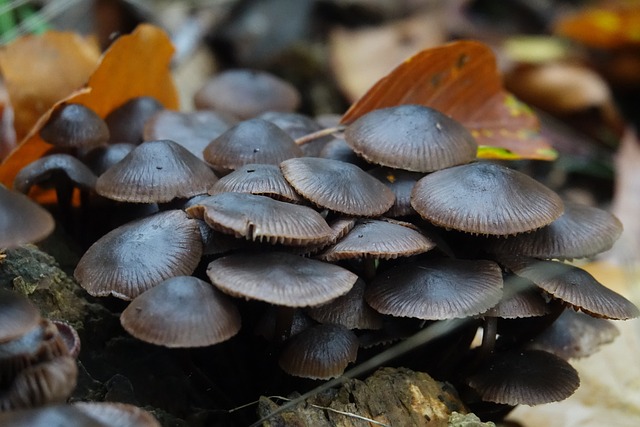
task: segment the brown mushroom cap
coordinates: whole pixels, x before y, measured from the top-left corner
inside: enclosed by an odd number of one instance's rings
[[[349,215],[373,217],[381,215],[393,205],[394,199],[393,192],[379,181],[356,166],[351,164],[335,160],[307,157],[286,160],[280,164],[281,169],[285,178],[298,193],[318,206]]]
[[[640,316],[640,310],[631,302],[619,294],[611,290],[600,283],[587,272],[581,268],[555,261],[542,261],[531,259],[522,259],[504,260],[504,264],[516,274],[530,280],[546,292],[559,299],[593,316],[619,320],[624,320]]]
[[[186,212],[193,217],[204,220],[212,229],[255,241],[265,241],[272,244],[280,243],[285,245],[300,246],[328,242],[333,235],[332,230],[321,215],[309,207],[282,202],[267,197],[245,193],[221,193],[208,197],[189,207]]]
[[[370,286],[365,292],[365,300],[378,312],[398,317],[411,317],[428,320],[459,318],[480,314],[497,304],[502,295],[503,280],[500,267],[494,262],[482,260],[459,260],[439,258],[398,265],[375,277]]]
[[[279,167],[272,164],[247,164],[238,168],[234,171],[218,180],[209,190],[209,194],[213,195],[224,192],[237,192],[268,196],[275,199],[294,203],[299,202],[301,198],[285,179]]]
[[[318,256],[321,260],[332,261],[354,258],[394,259],[398,257],[410,256],[426,252],[435,247],[435,243],[430,239],[415,229],[406,226],[402,223],[370,219],[360,219],[349,233],[335,244],[328,248]]]
[[[48,236],[54,229],[55,223],[50,213],[34,202],[22,194],[11,191],[0,185],[0,248],[6,249],[41,240]]]
[[[91,417],[95,420],[108,426],[127,427],[160,427],[159,423],[152,414],[140,408],[130,404],[111,402],[74,402],[73,407],[78,409],[83,413]]]
[[[207,268],[207,274],[213,284],[226,293],[233,296],[259,300],[286,307],[302,307],[322,304],[348,292],[357,280],[357,276],[342,267],[286,253],[272,252],[268,253],[244,254],[231,255],[213,260]]]
[[[199,89],[194,96],[194,103],[197,109],[210,109],[229,113],[241,119],[248,119],[254,117],[263,112],[270,111],[294,111],[300,103],[300,96],[297,90],[289,83],[271,74],[264,71],[241,69],[235,69],[222,72],[214,76]]]
[[[30,163],[19,171],[14,180],[14,188],[22,193],[27,194],[33,185],[44,184],[62,176],[79,188],[91,190],[95,188],[97,177],[87,166],[75,157],[67,154],[51,154],[40,158]]]
[[[55,109],[48,120],[40,131],[41,138],[47,142],[57,147],[71,148],[79,148],[88,149],[106,143],[109,139],[109,130],[105,121],[92,110],[80,104],[63,104]]]
[[[115,143],[97,147],[86,153],[82,158],[82,162],[90,168],[96,176],[99,176],[112,166],[117,163],[129,154],[136,146],[136,145],[128,143]]]
[[[602,345],[612,342],[620,333],[617,327],[609,320],[593,317],[584,313],[571,310],[564,310],[562,314],[544,331],[527,344],[527,348],[546,351],[567,360],[573,358],[583,358],[595,353]]]
[[[295,140],[296,139],[312,133],[321,130],[322,126],[313,119],[302,114],[290,112],[266,111],[256,117],[268,121],[279,127]],[[319,154],[325,144],[329,142],[332,138],[331,136],[317,138],[300,146],[305,156],[312,157],[319,157]]]
[[[400,105],[398,106],[374,110],[362,116],[348,126],[345,132],[345,140],[354,151],[372,163],[395,168],[418,172],[430,172],[470,162],[476,158],[477,145],[472,135],[462,124],[432,108],[419,105]]]
[[[578,387],[580,382],[577,371],[564,360],[552,354],[537,350],[527,350],[523,351],[514,351],[498,354],[485,366],[467,380],[469,385],[478,392],[483,400],[498,403],[510,405],[535,405],[563,400],[572,395]]]
[[[231,128],[209,143],[203,151],[203,157],[216,171],[225,174],[246,164],[255,163],[264,163],[277,165],[284,160],[295,157],[299,157],[303,155],[301,150],[290,136],[274,124],[261,119],[250,119],[239,123]]]
[[[142,96],[133,98],[116,108],[107,115],[105,120],[110,132],[110,142],[118,143],[123,142],[137,144],[143,141],[144,125],[152,116],[164,108],[154,97]]]
[[[136,297],[121,314],[120,321],[125,330],[135,337],[143,341],[172,348],[177,347],[197,347],[213,345],[224,341],[235,335],[240,329],[240,314],[233,302],[210,284],[192,276],[179,276],[165,280]]]
[[[382,316],[368,305],[364,299],[365,283],[362,279],[358,279],[352,288],[348,293],[322,305],[307,308],[305,312],[314,320],[321,323],[337,324],[342,325],[349,329],[380,329],[382,326]]]
[[[219,136],[235,124],[235,120],[213,111],[203,111],[181,112],[169,110],[162,110],[157,113],[146,122],[144,128],[144,140],[159,140],[166,139],[174,141],[184,147],[197,157],[204,161],[203,150],[211,141]]]
[[[356,360],[358,348],[358,337],[343,325],[324,324],[315,326],[299,333],[286,342],[285,346],[279,358],[279,365],[288,374],[301,377],[316,379],[330,379],[342,375],[347,365]]]
[[[197,221],[189,218],[185,212],[177,210],[162,212],[124,225],[111,231],[94,243],[81,258],[74,272],[75,278],[88,293],[94,296],[106,296],[111,294],[121,299],[130,300],[167,278],[182,275],[190,275],[199,263],[202,252],[202,243]]]
[[[477,162],[437,171],[426,176],[417,182],[412,192],[411,203],[413,207],[422,217],[436,225],[469,233],[489,235],[510,235],[531,231],[549,224],[563,213],[563,202],[557,194],[527,175],[500,165],[486,162]]]
[[[566,202],[564,214],[547,226],[538,229],[532,232],[501,239],[491,239],[489,250],[497,254],[516,254],[538,258],[545,258],[568,259],[589,257],[605,251],[611,248],[622,232],[622,225],[616,217],[605,211],[597,208]]]
[[[16,339],[31,330],[39,324],[41,318],[39,311],[31,301],[21,295],[11,291],[0,289],[0,344]]]
[[[119,162],[111,167],[98,178],[96,185],[96,192],[102,196],[113,200],[142,203],[168,202],[176,198],[186,198],[207,192],[210,187],[217,181],[217,177],[206,164],[177,143],[167,140],[144,142],[138,146]]]

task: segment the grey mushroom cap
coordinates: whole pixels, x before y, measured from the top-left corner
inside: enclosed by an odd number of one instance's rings
[[[427,320],[436,320],[467,317],[482,313],[496,305],[502,296],[503,279],[500,267],[492,261],[480,260],[464,260],[437,258],[429,260],[419,261],[398,265],[375,277],[370,286],[365,292],[365,298],[369,305],[381,313],[399,317],[412,317]]]
[[[85,253],[78,263],[73,275],[87,292],[94,296],[104,296],[113,295],[121,299],[130,300],[169,277],[192,274],[199,262],[202,252],[202,242],[198,222],[188,217],[185,212],[178,210],[170,210],[128,223],[109,232],[93,244]]]
[[[217,177],[209,167],[185,148],[170,140],[146,141],[138,146],[117,163],[104,172],[98,179],[96,185],[96,192],[102,196],[113,200],[137,203],[147,203],[168,202],[176,198],[187,198],[200,194],[206,193],[213,184],[217,181]]]
[[[434,109],[420,105],[401,105],[398,106],[374,110],[362,116],[348,126],[345,132],[345,140],[353,150],[371,163],[416,172],[430,172],[470,162],[476,158],[477,145],[472,135],[462,124]]]
[[[98,146],[106,143],[109,139],[109,130],[105,121],[92,110],[80,104],[63,104],[55,109],[48,120],[40,131],[41,138],[47,142],[57,147],[68,148],[79,148],[86,149]]]
[[[40,206],[24,195],[7,189],[0,184],[0,248],[6,249],[15,247],[23,244],[36,242],[45,238],[54,230],[55,224],[54,220],[50,213]]]
[[[325,208],[348,215],[372,217],[381,215],[393,205],[395,198],[392,191],[379,181],[356,166],[351,164],[335,160],[320,158],[305,157],[286,160],[279,165],[285,178],[298,193],[316,205]]]
[[[605,251],[611,248],[622,232],[622,224],[616,217],[608,212],[598,208],[570,203],[565,203],[565,211],[560,217],[548,225],[531,232],[505,238],[494,238],[489,241],[487,250],[497,254],[511,254],[515,253],[525,256],[549,259],[569,259],[589,257]]]
[[[216,259],[208,265],[207,274],[212,283],[224,292],[233,296],[259,300],[286,307],[303,307],[323,304],[348,292],[356,282],[357,276],[342,267],[282,252],[269,252],[250,254],[235,254]]]
[[[411,195],[411,205],[423,218],[438,226],[474,234],[506,236],[531,231],[549,224],[558,218],[564,211],[563,202],[557,194],[532,178],[522,173],[497,164],[485,162],[477,162],[432,172],[417,182]]]
[[[220,343],[234,336],[240,330],[240,314],[231,299],[216,289],[211,284],[191,276],[178,276],[167,279],[136,297],[122,313],[120,319],[122,325],[127,332],[143,341],[172,348],[179,347],[201,347]]]

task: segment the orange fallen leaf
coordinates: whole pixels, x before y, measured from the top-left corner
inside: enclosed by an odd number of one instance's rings
[[[493,52],[487,45],[473,41],[458,41],[439,47],[424,50],[408,59],[379,81],[345,113],[340,122],[347,124],[371,110],[405,104],[420,104],[434,108],[458,120],[471,130],[479,146],[478,158],[554,160],[557,154],[540,134],[538,119],[532,111],[503,88]]]
[[[96,41],[92,38],[85,38],[77,34],[68,32],[49,32],[42,35],[28,35],[0,48],[0,68],[14,113],[14,123],[17,139],[21,140],[43,114],[57,102],[85,84],[97,65],[100,57],[100,51]]]
[[[52,146],[41,139],[38,134],[42,126],[47,120],[54,109],[65,103],[80,103],[92,109],[102,117],[131,98],[141,96],[152,96],[167,108],[178,109],[178,95],[170,73],[169,65],[174,49],[169,38],[163,30],[152,25],[142,24],[131,34],[122,36],[115,41],[102,57],[98,66],[90,77],[86,86],[78,90],[66,98],[58,101],[52,108],[42,115],[36,124],[18,146],[4,161],[0,166],[0,181],[10,187],[15,176],[22,167],[45,154]]]

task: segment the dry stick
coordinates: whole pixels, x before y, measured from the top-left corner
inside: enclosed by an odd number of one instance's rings
[[[273,412],[250,425],[250,427],[258,427],[264,422],[281,413],[293,408],[307,399],[328,389],[341,385],[349,379],[360,375],[386,363],[394,358],[406,353],[417,347],[451,332],[465,324],[470,320],[462,319],[453,319],[437,322],[422,330],[406,340],[399,343],[346,372],[341,376],[325,383],[309,391],[281,406]]]
[[[317,139],[334,134],[334,133],[343,131],[347,127],[344,125],[338,125],[338,126],[322,129],[302,136],[296,139],[295,140],[296,145],[303,145],[316,139]]]

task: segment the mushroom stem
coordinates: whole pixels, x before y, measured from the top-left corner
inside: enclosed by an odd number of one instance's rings
[[[343,131],[347,127],[344,125],[337,125],[339,126],[331,127],[327,128],[316,131],[295,139],[295,143],[299,146],[320,138],[334,134],[334,133]]]
[[[497,333],[497,328],[498,318],[491,316],[486,316],[484,319],[482,340],[478,355],[478,362],[481,362],[487,359],[493,352],[495,348]]]

